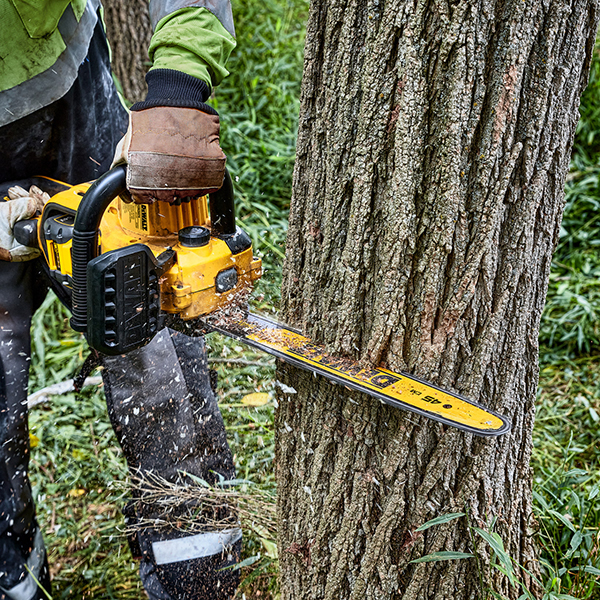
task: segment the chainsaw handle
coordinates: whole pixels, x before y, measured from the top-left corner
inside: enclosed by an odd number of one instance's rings
[[[119,165],[103,175],[92,184],[84,195],[78,208],[74,225],[72,243],[72,270],[73,282],[71,326],[75,331],[83,332],[87,331],[87,264],[98,255],[98,232],[103,214],[115,197],[122,193],[126,190],[126,165]]]
[[[217,237],[231,235],[236,233],[236,226],[233,183],[230,175],[227,169],[225,169],[224,180],[221,188],[216,191],[209,194],[209,201],[211,224],[211,235]]]

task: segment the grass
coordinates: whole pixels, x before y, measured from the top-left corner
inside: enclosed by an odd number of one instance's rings
[[[534,450],[532,462],[534,470],[534,505],[539,526],[538,537],[542,552],[542,568],[546,581],[555,580],[558,591],[582,599],[600,599],[600,504],[598,500],[600,481],[600,446],[598,436],[600,421],[600,364],[596,356],[582,356],[574,360],[565,360],[544,366],[540,375],[540,397],[534,432]]]
[[[600,350],[600,159],[600,53],[599,46],[595,50],[589,84],[582,97],[580,110],[582,117],[578,124],[573,151],[571,169],[565,190],[566,202],[559,242],[554,257],[546,308],[540,334],[540,340],[543,347],[542,359],[544,363],[584,354],[597,354]]]
[[[308,7],[307,0],[266,0],[260,3],[244,0],[234,4],[238,46],[230,58],[229,67],[231,74],[220,86],[213,103],[222,116],[221,144],[228,158],[228,167],[236,183],[237,207],[242,225],[252,237],[254,246],[262,253],[264,269],[261,292],[265,297],[265,306],[278,305],[281,264],[283,257],[295,151],[303,52],[304,28]]]
[[[600,60],[593,61],[591,84],[584,96],[566,196],[565,216],[551,275],[550,288],[540,336],[542,346],[539,402],[534,438],[534,497],[547,597],[600,600],[600,493],[600,448],[598,440],[600,407],[600,166]],[[259,3],[243,0],[234,4],[238,44],[229,64],[232,75],[221,85],[213,102],[222,116],[222,143],[236,184],[239,220],[262,253],[266,273],[253,299],[255,310],[270,310],[277,307],[294,153],[302,59],[303,26],[307,10],[306,0],[269,0]],[[136,599],[145,597],[124,536],[119,508],[123,503],[123,487],[113,484],[126,478],[125,462],[108,422],[101,388],[87,388],[80,394],[64,394],[33,410],[30,419],[33,444],[31,474],[40,518],[48,546],[55,587],[54,598]],[[275,494],[273,401],[254,408],[243,403],[247,393],[273,390],[273,361],[214,334],[208,338],[212,365],[220,375],[219,398],[239,478],[251,480],[265,493]],[[34,354],[31,370],[30,391],[70,377],[86,356],[85,342],[68,328],[66,312],[50,296],[36,315],[32,329]],[[243,577],[239,598],[277,598],[277,560],[272,537],[260,527],[245,530]]]
[[[534,432],[534,451],[532,461],[534,472],[534,499],[539,528],[538,537],[542,552],[542,567],[545,578],[553,583],[556,592],[583,599],[600,599],[600,504],[598,495],[600,482],[600,153],[600,53],[597,46],[592,65],[590,82],[582,98],[571,166],[565,190],[566,202],[559,242],[554,257],[546,306],[540,330],[541,351],[540,394]]]

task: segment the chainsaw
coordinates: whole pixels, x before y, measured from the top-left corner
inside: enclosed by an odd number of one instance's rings
[[[161,328],[168,326],[195,336],[216,331],[273,355],[295,366],[323,376],[333,382],[367,394],[393,407],[403,409],[480,436],[496,436],[509,432],[511,425],[507,419],[457,394],[437,387],[410,374],[363,366],[351,359],[331,355],[299,331],[246,311],[248,294],[262,274],[260,259],[254,256],[251,238],[236,224],[233,183],[227,171],[221,189],[206,196],[176,205],[160,202],[148,205],[126,202],[126,166],[117,166],[94,182],[72,186],[47,178],[31,180],[51,196],[39,217],[16,223],[14,237],[23,245],[40,248],[44,269],[58,298],[71,312],[70,326],[84,334],[91,348],[108,355],[123,354],[147,344]]]

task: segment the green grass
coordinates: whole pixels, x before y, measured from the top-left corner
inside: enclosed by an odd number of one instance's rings
[[[553,264],[548,301],[541,328],[542,364],[537,420],[534,435],[534,497],[547,597],[569,597],[600,600],[599,573],[600,523],[598,485],[600,481],[600,355],[600,185],[600,61],[593,62],[591,84],[583,98],[570,178],[566,190],[566,208],[559,246]],[[303,27],[307,11],[306,0],[267,0],[261,3],[244,0],[234,4],[238,44],[229,64],[232,75],[221,85],[213,102],[222,116],[222,141],[236,185],[239,219],[262,254],[266,272],[252,301],[256,310],[277,308],[293,165],[302,60]],[[31,413],[31,431],[40,441],[32,452],[32,479],[40,517],[48,545],[55,585],[54,598],[139,599],[145,598],[122,531],[122,519],[117,508],[123,504],[123,489],[113,483],[126,477],[125,463],[108,422],[101,389],[86,389],[82,394],[57,396]],[[219,399],[239,477],[251,480],[261,489],[275,493],[274,460],[273,402],[254,408],[242,404],[244,395],[258,390],[270,392],[273,384],[273,361],[213,334],[209,337],[210,355],[220,376]],[[87,353],[83,338],[69,330],[65,311],[49,298],[34,319],[31,391],[70,377]],[[238,597],[267,598],[277,597],[277,562],[270,539],[261,531],[249,529],[245,533],[244,560],[252,564],[243,568],[245,580]]]
[[[564,356],[575,357],[582,353],[597,354],[600,349],[600,130],[600,55],[597,47],[591,69],[590,82],[582,97],[580,111],[582,116],[578,124],[573,152],[571,169],[565,189],[566,201],[559,242],[554,258],[546,307],[540,333],[540,340],[544,349],[542,359],[544,363],[559,360]]]
[[[250,235],[263,260],[264,274],[260,289],[267,305],[278,305],[280,273],[284,250],[298,119],[300,87],[302,68],[304,29],[308,8],[307,0],[266,0],[260,3],[244,0],[234,4],[237,39],[237,47],[230,58],[229,67],[231,74],[219,87],[213,102],[221,116],[221,144],[227,156],[227,164],[236,184],[238,214],[242,225]]]
[[[532,462],[534,470],[534,501],[538,526],[538,537],[542,552],[542,568],[547,582],[555,579],[558,590],[581,599],[600,599],[600,504],[598,495],[600,483],[600,363],[595,356],[583,356],[573,360],[565,360],[544,366],[540,375],[540,397],[534,432],[534,450]]]
[[[541,353],[540,394],[534,434],[534,450],[532,464],[534,471],[534,499],[539,529],[538,537],[542,552],[542,569],[547,582],[552,582],[555,591],[583,599],[600,599],[600,505],[598,493],[600,481],[600,180],[600,56],[596,48],[589,85],[582,98],[580,110],[582,116],[577,128],[570,172],[565,190],[566,202],[559,242],[554,256],[547,300],[540,331]]]
[[[546,309],[541,328],[540,340],[547,350],[548,359],[563,355],[575,356],[580,353],[598,352],[600,346],[600,167],[590,166],[584,171],[573,171],[566,187],[566,206],[558,244],[553,263]]]

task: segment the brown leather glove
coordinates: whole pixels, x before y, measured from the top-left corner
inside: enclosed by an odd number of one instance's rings
[[[149,89],[147,100],[132,106],[128,131],[117,147],[113,165],[127,163],[127,187],[136,203],[152,203],[157,200],[171,202],[207,194],[220,188],[223,182],[226,158],[219,145],[219,116],[213,108],[203,103],[209,93],[208,86],[203,82],[186,74],[164,69],[148,72],[147,78]]]

